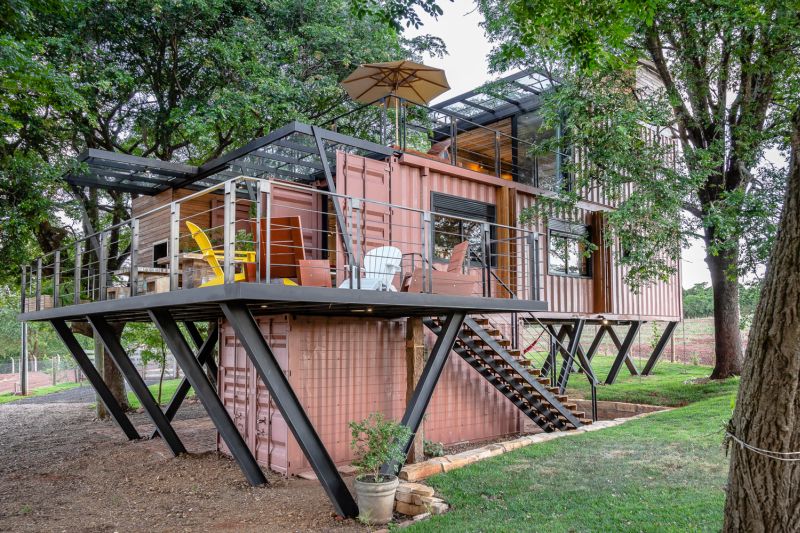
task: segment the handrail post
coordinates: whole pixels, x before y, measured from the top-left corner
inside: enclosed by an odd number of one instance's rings
[[[450,120],[450,135],[451,139],[450,152],[450,161],[452,165],[457,165],[457,120],[454,116],[449,116]]]
[[[106,299],[107,275],[107,257],[106,242],[107,238],[105,232],[101,232],[98,239],[99,243],[98,276],[98,292],[99,290],[98,298],[101,302]]]
[[[170,204],[170,224],[169,249],[170,256],[169,269],[169,280],[170,291],[179,290],[179,252],[180,212],[180,205],[177,201]]]
[[[139,218],[134,218],[131,222],[131,246],[130,261],[129,288],[131,297],[136,296],[138,290],[137,286],[138,282],[138,265],[139,231]]]
[[[74,304],[76,305],[80,304],[81,275],[82,262],[81,241],[76,241],[75,246],[74,278]]]
[[[423,254],[422,258],[423,286],[423,291],[431,293],[433,288],[432,277],[432,272],[434,243],[432,213],[428,211],[422,212],[423,220]]]
[[[358,259],[357,260],[356,288],[361,289],[361,259],[362,255],[361,244],[363,235],[362,234],[362,208],[361,204],[362,200],[358,198],[350,198],[350,204],[354,213],[355,228],[354,235],[356,240],[355,247],[356,245],[355,255]],[[353,288],[352,281],[351,283],[351,288]]]
[[[235,235],[236,212],[236,184],[233,179],[225,183],[224,197],[223,247],[224,255],[223,263],[224,279],[224,283],[233,283],[235,280],[235,264],[234,260],[236,233]]]
[[[483,254],[483,259],[484,267],[486,270],[486,276],[485,297],[491,297],[491,252],[491,225],[486,221],[482,226]]]
[[[35,308],[38,312],[41,308],[41,292],[42,264],[42,260],[40,256],[37,260],[37,266],[36,281],[35,304]]]
[[[53,307],[55,308],[59,307],[60,299],[60,271],[61,265],[60,254],[60,250],[56,250],[54,253],[53,290]]]
[[[530,299],[536,300],[540,300],[539,291],[540,293],[539,280],[539,232],[535,232],[529,235],[529,249],[531,266],[530,271]]]
[[[502,171],[501,168],[501,164],[500,141],[500,136],[499,132],[495,132],[494,144],[495,164],[495,175],[500,179]]]
[[[380,128],[380,139],[381,145],[385,146],[387,143],[386,126],[387,128],[387,101],[385,96],[380,99],[381,105]]]
[[[27,311],[26,307],[27,291],[27,265],[22,265],[22,271],[20,291],[21,300],[20,305],[21,313],[26,313]]]
[[[271,230],[270,226],[271,216],[271,182],[261,179],[257,181],[256,220],[256,234],[255,238],[256,260],[256,282],[270,282],[270,274],[271,264],[270,260],[271,242]],[[266,280],[262,279],[261,273],[262,269],[262,263],[265,263],[265,274]],[[266,223],[265,242],[262,243],[262,234]],[[265,257],[261,257],[262,244],[265,249]]]

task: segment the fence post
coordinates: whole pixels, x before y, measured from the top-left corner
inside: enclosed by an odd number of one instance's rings
[[[170,291],[178,290],[179,286],[179,243],[180,221],[180,204],[173,201],[170,205],[170,233],[168,250],[170,254],[169,273],[169,287]]]
[[[531,265],[530,266],[530,280],[529,284],[530,288],[530,299],[535,300],[541,300],[539,293],[540,289],[539,284],[539,252],[538,248],[539,240],[539,235],[537,231],[529,235],[529,252]]]
[[[131,248],[130,259],[129,288],[131,297],[136,296],[138,290],[137,286],[138,282],[138,259],[139,237],[139,218],[134,218],[131,222]]]

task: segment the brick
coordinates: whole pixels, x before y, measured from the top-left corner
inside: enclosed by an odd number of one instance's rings
[[[410,516],[414,516],[422,514],[429,512],[425,506],[420,506],[404,502],[398,501],[396,503],[396,512]]]
[[[464,467],[475,462],[477,459],[472,456],[460,456],[452,455],[448,456],[449,462],[443,464],[444,472],[447,472]]]
[[[421,480],[444,471],[442,460],[433,460],[404,466],[399,474],[400,480],[413,481]]]
[[[314,471],[305,471],[298,474],[297,473],[297,477],[308,480],[317,480],[317,477]]]
[[[490,457],[493,456],[499,455],[505,453],[505,449],[501,445],[497,444],[490,444],[485,447],[486,450]]]
[[[517,449],[526,445],[530,442],[527,438],[520,438],[514,440],[501,443],[501,444],[506,451],[507,452]]]
[[[397,491],[395,498],[397,502],[401,502],[406,503],[415,504],[415,498],[419,498],[419,496],[409,492],[403,492]]]
[[[397,491],[399,493],[405,493],[414,494],[425,497],[432,497],[435,492],[433,488],[423,484],[415,483],[399,483]]]
[[[444,503],[443,499],[433,496],[422,496],[413,494],[411,503],[415,505],[422,506],[429,505],[435,503]]]

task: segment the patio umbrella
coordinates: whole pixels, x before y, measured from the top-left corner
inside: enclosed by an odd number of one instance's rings
[[[420,105],[427,105],[432,99],[446,91],[450,88],[443,70],[410,61],[403,60],[380,63],[363,64],[348,76],[341,84],[353,100],[363,103],[372,103],[382,98],[389,97],[393,100],[396,111],[396,136],[399,129],[398,117],[399,113],[399,99],[390,97],[395,96]]]

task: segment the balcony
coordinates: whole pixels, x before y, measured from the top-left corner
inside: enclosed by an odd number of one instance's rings
[[[292,312],[386,316],[433,315],[454,305],[481,311],[543,310],[539,234],[521,228],[462,218],[319,190],[302,184],[242,176],[212,185],[44,255],[22,269],[22,318],[29,321],[102,312],[122,320],[144,320],[149,305],[175,305],[195,320],[219,317],[217,302],[230,298],[250,299],[254,314]],[[153,232],[165,232],[166,242],[153,245]]]

